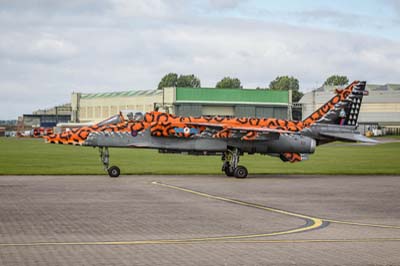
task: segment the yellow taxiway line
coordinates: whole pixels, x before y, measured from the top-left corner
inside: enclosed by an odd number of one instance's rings
[[[62,245],[131,245],[154,244],[174,244],[203,242],[237,240],[262,237],[266,237],[283,235],[303,232],[320,228],[324,226],[324,223],[321,219],[309,216],[272,208],[256,204],[216,196],[188,189],[162,183],[156,182],[151,182],[153,184],[187,192],[200,196],[237,204],[244,206],[251,207],[294,217],[300,218],[306,221],[305,225],[297,228],[282,231],[257,234],[239,235],[221,236],[183,239],[172,239],[150,240],[126,241],[122,241],[78,242],[47,242],[25,243],[0,243],[0,247],[9,246],[39,246]]]
[[[359,239],[283,239],[261,240],[242,239],[238,240],[224,240],[214,241],[210,240],[206,241],[196,241],[188,239],[176,240],[154,240],[132,241],[104,241],[82,242],[47,242],[25,243],[1,243],[0,247],[16,247],[21,246],[28,247],[51,246],[67,246],[94,245],[96,246],[101,245],[150,245],[173,244],[205,244],[214,243],[237,244],[244,244],[249,243],[258,244],[285,244],[290,243],[294,244],[299,243],[359,243],[382,242],[400,242],[400,238],[363,238]]]
[[[334,223],[348,225],[361,226],[370,227],[383,228],[390,229],[400,229],[400,226],[390,225],[375,224],[365,223],[354,222],[348,221],[344,221],[328,219],[324,219],[322,220],[327,222]]]
[[[274,239],[270,240],[250,239],[251,238],[269,237],[303,232],[322,228],[328,223],[334,223],[359,226],[364,226],[394,229],[400,229],[400,226],[385,225],[362,223],[334,220],[320,218],[269,207],[253,203],[217,196],[185,188],[158,182],[151,182],[153,184],[181,191],[208,198],[250,207],[303,219],[307,221],[305,225],[298,228],[282,231],[259,234],[238,235],[180,239],[141,240],[133,241],[104,241],[82,242],[44,242],[22,243],[0,243],[0,247],[23,246],[44,246],[67,245],[139,245],[162,244],[183,244],[206,243],[212,242],[215,243],[314,243],[355,242],[389,242],[400,241],[400,238],[376,238],[354,239]]]
[[[324,222],[335,223],[349,225],[362,226],[382,228],[393,229],[400,229],[400,226],[392,225],[373,224],[367,223],[362,223],[346,221],[342,221],[338,220],[313,217],[307,215],[299,214],[292,212],[282,210],[264,206],[262,205],[226,198],[221,197],[201,192],[196,191],[189,189],[167,184],[153,181],[152,184],[154,184],[170,188],[177,190],[183,191],[200,196],[213,199],[229,202],[246,206],[253,207],[270,211],[300,218],[311,220],[316,224],[320,225]],[[315,228],[310,228],[313,229]]]
[[[287,211],[269,207],[257,204],[246,202],[238,200],[226,198],[209,194],[188,189],[176,186],[158,182],[151,182],[153,184],[170,188],[186,192],[200,196],[208,198],[222,201],[236,204],[244,206],[251,207],[268,211],[290,216],[300,218],[310,222],[311,224],[308,226],[306,226],[295,229],[282,232],[270,233],[273,235],[277,235],[293,233],[297,233],[305,231],[317,229],[323,226],[323,220],[319,218],[313,217],[307,215],[299,214]],[[262,234],[259,236],[270,236],[270,234],[266,235]]]

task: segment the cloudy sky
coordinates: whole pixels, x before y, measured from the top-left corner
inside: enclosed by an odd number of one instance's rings
[[[400,0],[338,0],[334,1],[296,0],[267,1],[261,0],[67,0],[0,0],[0,119],[15,119],[19,114],[68,102],[72,91],[88,92],[154,89],[163,75],[169,72],[198,75],[203,86],[212,86],[224,76],[238,77],[246,88],[265,87],[278,75],[292,75],[299,79],[301,90],[307,91],[321,84],[331,74],[345,74],[351,79],[366,80],[371,83],[400,83]]]

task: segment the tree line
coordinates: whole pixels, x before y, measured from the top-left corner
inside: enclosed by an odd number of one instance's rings
[[[175,73],[169,73],[164,76],[161,80],[158,85],[158,89],[161,89],[165,87],[184,87],[199,88],[201,87],[201,83],[200,79],[193,74],[185,75],[179,75]],[[292,76],[279,76],[269,83],[268,89],[275,90],[292,90],[292,102],[298,102],[304,94],[299,91],[299,83],[298,79]],[[225,77],[216,83],[215,88],[242,88],[241,81],[237,78]],[[340,86],[345,85],[349,83],[349,79],[345,76],[337,75],[332,75],[326,79],[323,85]],[[266,89],[268,88],[263,88],[257,87],[257,89]]]

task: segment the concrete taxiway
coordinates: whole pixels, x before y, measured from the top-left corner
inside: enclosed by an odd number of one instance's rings
[[[244,180],[220,176],[124,176],[114,179],[103,176],[0,176],[0,265],[314,265],[400,265],[400,176],[254,176]]]

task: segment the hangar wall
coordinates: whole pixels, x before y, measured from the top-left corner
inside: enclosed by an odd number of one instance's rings
[[[149,91],[128,91],[104,93],[73,93],[71,99],[71,105],[76,118],[74,122],[99,122],[123,110],[134,110],[147,112],[153,110],[155,102],[161,102],[162,96],[162,91],[153,90]]]
[[[173,102],[176,115],[218,115],[244,117],[268,117],[287,118],[289,102],[289,95],[287,91],[258,90],[252,89],[227,89],[205,88],[175,88],[175,98]]]
[[[287,91],[278,91],[247,89],[227,89],[205,88],[179,88],[172,87],[161,90],[133,91],[127,91],[103,93],[73,93],[71,99],[73,122],[98,122],[118,113],[119,111],[132,110],[146,112],[151,111],[158,107],[161,111],[188,116],[213,115],[253,117],[270,117],[287,118],[289,102],[289,95]]]

